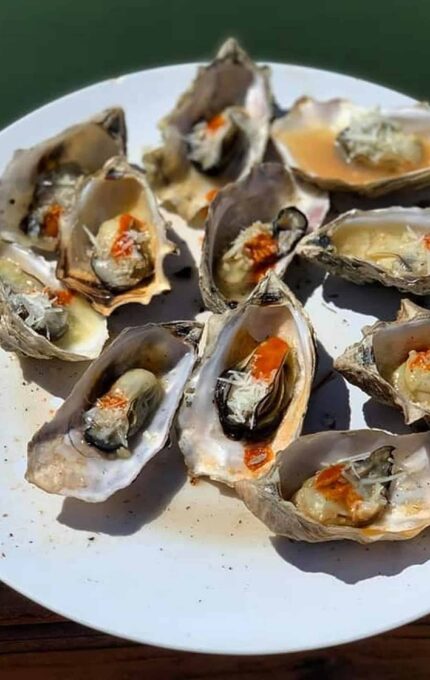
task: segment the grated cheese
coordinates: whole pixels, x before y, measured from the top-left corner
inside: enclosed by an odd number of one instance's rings
[[[230,412],[229,417],[233,422],[240,424],[245,424],[251,417],[251,428],[254,424],[254,411],[259,402],[263,399],[267,392],[267,382],[263,380],[257,380],[251,374],[239,371],[230,371],[230,379],[223,378],[219,378],[220,381],[232,385],[233,388],[230,393],[228,401],[228,407]]]
[[[359,160],[364,160],[375,166],[386,165],[397,165],[403,162],[416,164],[420,161],[422,153],[422,146],[420,140],[414,135],[405,133],[398,124],[382,116],[380,110],[376,108],[359,114],[352,119],[348,127],[339,134],[338,140],[344,149],[350,161]]]

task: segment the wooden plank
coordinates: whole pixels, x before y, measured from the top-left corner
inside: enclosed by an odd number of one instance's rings
[[[23,624],[50,623],[56,621],[63,621],[61,617],[34,603],[1,583],[0,584],[0,626],[17,625]]]
[[[349,645],[308,653],[265,657],[236,657],[190,654],[135,644],[94,631],[56,616],[3,586],[0,590],[0,680],[18,680],[29,678],[33,680],[74,680],[83,676],[87,680],[142,680],[287,680],[291,678],[302,680],[373,680],[400,680],[406,676],[419,680],[430,678],[430,617],[383,635]]]

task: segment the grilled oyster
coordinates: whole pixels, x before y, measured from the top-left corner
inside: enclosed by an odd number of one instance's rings
[[[274,464],[277,452],[299,435],[306,410],[313,377],[315,360],[312,330],[302,307],[272,270],[261,281],[247,300],[235,310],[211,317],[208,323],[206,346],[201,360],[189,383],[178,417],[179,443],[191,476],[207,476],[230,485],[241,479],[256,478],[268,471]]]
[[[403,540],[413,538],[430,524],[430,434],[426,433],[396,436],[377,430],[358,430],[345,432],[337,431],[323,432],[299,438],[280,454],[276,469],[267,477],[256,482],[243,481],[235,486],[248,508],[274,532],[292,539],[313,542],[348,539],[362,543],[371,543],[381,540]]]
[[[145,174],[118,156],[109,160],[98,173],[82,181],[79,186],[74,206],[64,221],[57,274],[68,286],[88,296],[96,310],[107,316],[117,307],[130,302],[148,304],[153,296],[171,289],[163,270],[163,262],[166,255],[174,251],[174,246],[166,237],[166,223],[159,212],[156,201],[147,183]]]
[[[405,186],[423,186],[428,184],[430,176],[430,108],[426,103],[392,110],[367,109],[357,106],[346,100],[336,99],[320,102],[308,97],[303,97],[296,102],[286,115],[275,120],[272,127],[272,137],[282,157],[303,177],[326,189],[335,190],[354,191],[365,194],[380,195]]]
[[[403,300],[396,320],[392,322],[376,322],[373,326],[363,328],[363,339],[346,349],[342,355],[336,359],[334,366],[350,382],[356,385],[379,401],[402,409],[406,423],[410,424],[424,417],[430,417],[430,311],[416,305],[408,300]]]
[[[125,153],[126,145],[126,131],[124,113],[121,108],[112,108],[105,111],[84,123],[68,128],[61,133],[29,149],[17,151],[4,172],[0,185],[0,236],[5,239],[16,241],[27,247],[32,247],[45,251],[54,251],[57,246],[59,233],[65,211],[69,209],[74,197],[76,185],[81,176],[96,172],[110,157]]]
[[[313,229],[319,227],[324,218],[329,206],[328,196],[323,192],[295,179],[290,171],[275,163],[264,163],[252,169],[244,179],[221,190],[211,205],[206,223],[200,272],[200,287],[205,305],[213,311],[221,312],[245,298],[252,290],[268,269],[274,269],[279,276],[283,276],[289,263],[294,255],[295,247],[308,228]]]
[[[103,501],[116,491],[129,485],[145,465],[166,443],[171,425],[185,385],[195,362],[201,330],[199,324],[188,322],[174,322],[126,329],[85,372],[51,422],[47,423],[35,434],[28,447],[27,480],[46,491],[93,502]]]
[[[298,254],[322,266],[332,273],[359,284],[376,281],[386,286],[392,286],[402,291],[422,295],[430,294],[430,209],[393,207],[384,209],[365,211],[353,210],[343,215],[302,240],[297,249]]]
[[[52,264],[18,245],[0,241],[0,344],[3,349],[17,352],[38,359],[58,358],[69,361],[80,361],[97,358],[108,336],[106,320],[94,310],[84,298],[71,292],[56,278]]]
[[[199,225],[206,216],[208,206],[218,190],[227,183],[245,175],[252,166],[262,160],[269,136],[269,123],[273,107],[268,68],[257,67],[234,39],[228,39],[220,49],[214,61],[208,66],[200,68],[189,90],[181,96],[174,110],[160,122],[163,141],[163,147],[145,154],[144,161],[151,184],[162,202],[189,222]]]

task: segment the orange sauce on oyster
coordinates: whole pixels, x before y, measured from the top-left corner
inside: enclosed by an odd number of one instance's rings
[[[68,290],[58,290],[47,288],[46,287],[46,291],[50,299],[55,301],[58,305],[63,306],[70,304],[74,296],[72,292]]]
[[[117,234],[111,246],[111,255],[116,258],[129,256],[132,254],[134,245],[134,240],[129,233],[130,229],[136,229],[137,231],[141,231],[146,227],[145,223],[139,220],[132,215],[127,213],[120,215]]]
[[[99,408],[106,409],[122,409],[128,406],[128,400],[121,391],[117,391],[114,393],[109,392],[102,397],[98,399],[96,403]]]
[[[257,283],[266,273],[270,269],[274,266],[278,258],[278,243],[271,235],[263,232],[254,236],[245,243],[244,250],[245,254],[251,259],[253,264],[252,271],[252,282]]]
[[[252,471],[256,471],[268,463],[275,457],[272,449],[269,444],[262,442],[264,443],[246,444],[244,452],[244,462],[247,468]]]
[[[332,500],[342,504],[351,512],[352,512],[356,503],[363,499],[360,495],[348,481],[342,475],[345,466],[341,464],[336,464],[325,469],[318,473],[313,486],[328,500]]]
[[[59,230],[59,221],[62,214],[63,210],[62,206],[56,203],[50,205],[48,210],[45,214],[43,220],[42,228],[42,232],[43,236],[52,237],[54,238],[58,236]]]
[[[279,142],[287,146],[295,161],[293,165],[298,166],[307,173],[316,175],[324,179],[336,179],[355,184],[363,184],[396,176],[409,171],[422,169],[430,167],[430,141],[422,137],[423,154],[421,160],[418,164],[404,163],[392,170],[385,168],[373,168],[363,165],[358,162],[347,162],[336,143],[337,133],[327,128],[310,127],[305,129],[285,131],[277,134]]]
[[[251,374],[255,379],[260,380],[270,381],[273,375],[280,367],[290,349],[289,344],[277,336],[271,336],[260,344],[255,351],[252,361],[251,370]]]

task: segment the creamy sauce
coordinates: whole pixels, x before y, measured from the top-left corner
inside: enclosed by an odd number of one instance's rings
[[[430,350],[422,350],[417,352],[412,350],[409,354],[407,360],[398,367],[394,372],[390,381],[398,392],[405,394],[413,401],[428,409],[430,408]]]
[[[347,162],[336,142],[337,132],[326,128],[312,127],[306,129],[286,131],[278,134],[278,141],[287,147],[295,161],[294,165],[299,167],[307,173],[319,176],[324,179],[338,179],[353,184],[362,184],[397,176],[413,170],[417,170],[430,167],[430,141],[422,138],[423,154],[421,161],[415,165],[404,163],[393,171],[386,168],[371,168],[356,162]]]
[[[354,226],[346,226],[335,231],[331,236],[331,242],[339,254],[348,257],[353,257],[368,261],[386,270],[394,273],[427,275],[429,271],[430,261],[429,238],[427,233],[415,231],[405,223],[380,222],[377,227],[363,221],[363,223],[354,222]]]

